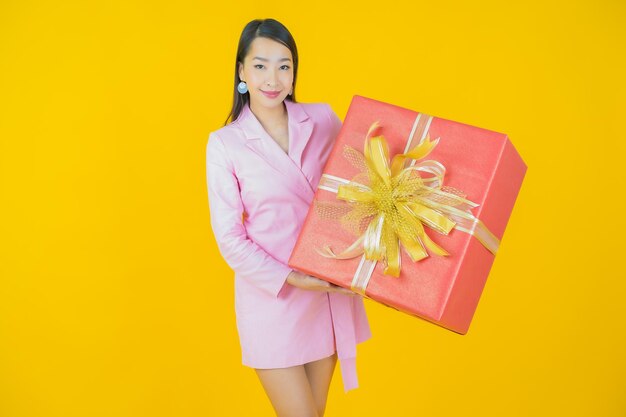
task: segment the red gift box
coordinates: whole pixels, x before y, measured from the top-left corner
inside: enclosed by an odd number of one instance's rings
[[[326,165],[304,224],[288,263],[290,267],[346,288],[351,288],[368,298],[400,311],[423,319],[461,334],[467,333],[525,174],[527,167],[506,135],[492,131],[432,116],[355,94]],[[390,188],[408,182],[383,180],[371,172],[400,172],[392,157],[419,148],[428,148],[427,156],[408,159],[399,165],[409,168],[411,178],[423,187],[413,188],[409,199],[400,192],[387,192]],[[355,195],[347,192],[349,184],[367,191],[356,197],[375,195],[384,203],[368,203],[368,209],[379,206],[384,212],[365,218],[353,217],[351,227],[347,227],[345,214],[355,209],[355,202],[344,196]],[[360,237],[368,250],[385,254],[376,261],[366,254],[340,259],[332,258],[352,245]],[[390,238],[391,218],[406,219],[407,212],[411,215],[410,222],[399,221],[404,239]],[[420,239],[406,236],[405,224],[413,224],[409,230],[419,230],[422,226],[414,223],[414,218],[420,218],[425,236]],[[378,194],[371,192],[377,183],[387,190]],[[447,223],[446,230],[437,230],[433,222]],[[474,205],[457,205],[454,195]],[[418,196],[435,196],[431,199],[414,200]],[[396,258],[399,263],[395,268],[389,267]],[[367,156],[376,157],[377,162],[367,161]],[[388,160],[387,166],[381,168],[383,158]],[[399,241],[398,252],[391,251]],[[375,167],[370,171],[362,167]],[[424,181],[414,179],[419,175]],[[417,215],[417,208],[424,211]]]

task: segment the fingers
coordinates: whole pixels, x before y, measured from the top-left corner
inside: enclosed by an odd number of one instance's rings
[[[334,284],[331,284],[332,291],[341,293],[349,295],[355,295],[356,293],[350,290]]]
[[[342,293],[348,295],[356,295],[356,293],[351,290],[345,288],[324,280],[309,275],[309,278],[314,281],[319,285],[318,289],[322,291],[335,292]]]

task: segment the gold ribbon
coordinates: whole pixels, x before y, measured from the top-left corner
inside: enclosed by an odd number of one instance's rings
[[[475,236],[494,255],[499,247],[499,239],[469,210],[479,205],[465,198],[464,192],[442,184],[446,168],[435,160],[423,160],[435,147],[441,138],[430,140],[428,130],[432,117],[418,114],[404,153],[395,155],[390,162],[387,141],[383,135],[369,137],[380,126],[378,121],[372,123],[365,137],[363,154],[349,145],[344,145],[343,156],[361,172],[350,180],[327,174],[322,175],[318,188],[337,193],[337,199],[349,203],[315,201],[316,211],[323,219],[340,219],[342,225],[360,237],[338,255],[327,245],[315,249],[320,255],[335,259],[348,259],[363,256],[350,287],[363,295],[377,261],[384,261],[384,274],[398,278],[401,268],[400,248],[402,246],[414,263],[430,255],[427,250],[441,256],[448,256],[448,252],[429,238],[425,232],[424,225],[446,236],[453,228]],[[422,137],[416,146],[408,150],[418,126],[422,129]],[[426,116],[427,122],[420,121],[422,116]],[[431,174],[423,178],[422,173]]]

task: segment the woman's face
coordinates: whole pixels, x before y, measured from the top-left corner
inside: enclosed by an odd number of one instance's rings
[[[264,37],[257,37],[252,42],[248,53],[244,60],[243,65],[239,64],[239,78],[247,83],[248,91],[250,95],[250,105],[256,107],[264,107],[271,108],[282,104],[283,100],[292,92],[293,76],[293,64],[291,51],[287,47],[280,43]],[[278,92],[273,96],[264,94],[264,92]]]

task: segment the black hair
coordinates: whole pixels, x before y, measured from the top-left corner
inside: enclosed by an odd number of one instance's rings
[[[288,29],[281,23],[274,19],[269,18],[265,19],[256,19],[249,22],[244,28],[240,36],[236,55],[235,70],[233,90],[233,101],[231,110],[224,124],[225,125],[237,119],[243,108],[250,100],[249,93],[242,94],[237,91],[237,87],[241,80],[239,77],[239,63],[243,65],[244,59],[248,53],[251,44],[254,39],[258,37],[265,37],[281,43],[291,50],[293,61],[293,93],[287,98],[296,103],[295,95],[298,64],[298,55],[295,41]]]

